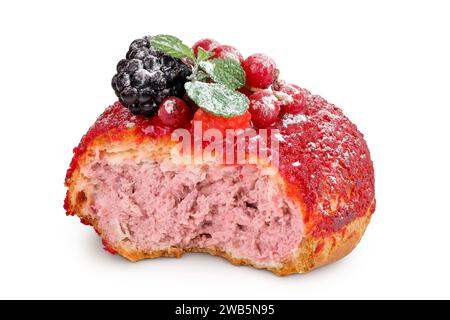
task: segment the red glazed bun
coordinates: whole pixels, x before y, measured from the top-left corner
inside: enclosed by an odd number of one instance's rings
[[[78,215],[84,224],[92,225],[102,238],[107,249],[133,261],[164,256],[180,257],[187,252],[204,252],[224,257],[237,265],[247,265],[270,270],[279,275],[303,273],[342,258],[353,250],[360,240],[375,209],[374,172],[368,148],[361,134],[336,106],[302,89],[305,100],[304,109],[297,115],[286,114],[272,127],[279,130],[279,166],[264,165],[176,164],[172,161],[174,143],[170,138],[172,129],[162,126],[156,119],[133,115],[118,102],[107,108],[83,138],[77,148],[65,180],[68,190],[65,207],[69,215]]]

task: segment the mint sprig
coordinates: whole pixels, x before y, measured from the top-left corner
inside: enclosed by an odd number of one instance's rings
[[[195,58],[192,48],[186,45],[179,39],[173,36],[169,35],[158,35],[151,38],[150,43],[153,48],[163,53],[171,56],[178,59],[188,58],[194,60]]]
[[[245,84],[245,73],[241,66],[239,62],[231,59],[219,60],[221,59],[212,59],[214,60],[201,61],[199,64],[200,66],[215,82],[220,83],[225,85],[231,89],[235,89],[243,87]]]
[[[189,78],[190,82],[185,83],[186,92],[191,99],[201,108],[215,115],[225,117],[232,117],[241,115],[245,113],[249,106],[249,99],[241,93],[234,90],[245,86],[245,73],[239,62],[231,59],[209,59],[215,55],[199,47],[196,58],[192,49],[176,37],[169,35],[159,35],[151,38],[151,46],[158,51],[175,58],[180,59],[192,68],[192,74]],[[210,83],[211,80],[216,83]]]
[[[197,62],[201,62],[207,60],[213,56],[214,56],[214,53],[207,51],[200,47],[198,47],[197,56]]]
[[[194,82],[187,82],[185,85],[186,91],[191,99],[204,110],[215,115],[228,118],[244,114],[248,108],[249,102],[248,98],[244,95],[236,91],[229,89],[226,85],[215,83],[206,83],[198,81]]]

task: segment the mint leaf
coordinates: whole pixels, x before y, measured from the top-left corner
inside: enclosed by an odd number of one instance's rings
[[[197,81],[195,82],[189,82],[185,83],[185,89],[190,98],[199,106],[203,109],[215,115],[229,118],[232,117],[241,115],[245,113],[249,106],[249,101],[246,96],[222,84],[214,83],[206,83]]]
[[[200,62],[206,60],[207,60],[211,57],[215,55],[214,53],[207,51],[200,47],[198,47],[197,56],[197,61]]]
[[[173,36],[169,35],[158,35],[151,38],[150,43],[153,48],[160,52],[171,56],[177,59],[188,58],[195,60],[195,57],[192,49],[181,41],[181,40]]]
[[[239,62],[231,59],[220,60],[216,59],[209,60],[214,54],[199,47],[196,59],[192,49],[176,37],[169,35],[158,35],[150,39],[151,46],[158,51],[178,59],[181,59],[192,68],[192,75],[188,78],[192,81],[185,83],[186,92],[195,103],[205,110],[215,115],[229,118],[241,115],[245,113],[249,106],[249,99],[244,95],[234,90],[245,86],[245,73]],[[209,83],[203,82],[211,79],[217,83]]]
[[[223,84],[231,89],[235,89],[243,87],[245,84],[245,73],[241,66],[239,62],[231,59],[212,59],[214,60],[202,61],[199,63],[200,67],[207,73],[208,73],[215,82]]]
[[[204,82],[208,82],[206,81],[210,80],[210,78],[208,74],[201,70],[198,70],[196,76],[196,80]]]

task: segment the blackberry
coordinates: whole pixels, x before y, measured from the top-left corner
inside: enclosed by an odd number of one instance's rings
[[[160,103],[166,98],[170,96],[183,97],[185,93],[184,84],[191,73],[190,68],[177,59],[171,57],[158,52],[150,46],[150,37],[145,37],[133,41],[130,46],[125,59],[120,60],[117,65],[117,72],[112,79],[112,86],[120,102],[134,114],[142,114],[148,116],[152,116],[157,113]]]

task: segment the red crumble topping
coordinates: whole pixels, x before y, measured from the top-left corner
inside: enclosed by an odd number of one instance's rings
[[[317,247],[316,248],[314,252],[315,255],[316,253],[316,255],[320,253],[323,249],[324,247],[324,243],[325,245],[324,241],[321,241]]]
[[[108,243],[103,238],[102,243],[104,247],[104,250],[114,255],[118,254],[117,253],[117,251],[116,251],[110,247]]]
[[[306,222],[311,225],[313,234],[319,236],[339,230],[358,217],[364,216],[371,207],[372,213],[374,209],[374,176],[373,165],[367,145],[362,135],[354,124],[350,122],[340,109],[318,96],[311,95],[308,91],[302,90],[306,100],[304,113],[295,115],[284,115],[276,127],[281,131],[280,142],[280,172],[292,185],[295,193],[301,196],[308,212]]]
[[[351,122],[344,115],[340,109],[318,96],[312,95],[306,90],[300,89],[305,100],[302,112],[298,114],[285,114],[271,127],[279,129],[280,164],[279,172],[289,183],[289,194],[302,201],[307,232],[319,237],[342,229],[356,218],[374,212],[374,173],[369,151],[363,136]],[[73,150],[75,154],[66,177],[66,184],[77,167],[79,159],[95,139],[100,136],[111,141],[119,140],[126,134],[132,133],[138,143],[146,137],[157,138],[171,134],[173,129],[166,127],[153,118],[134,115],[117,102],[105,111],[82,139],[79,146]],[[232,123],[240,127],[248,127],[250,119],[247,114]],[[208,116],[199,108],[194,119],[205,120]],[[69,202],[66,198],[65,208],[69,215]],[[221,121],[216,116],[210,123]]]
[[[66,175],[66,184],[77,167],[79,159],[84,153],[90,145],[94,139],[100,136],[104,136],[111,141],[117,141],[121,139],[123,135],[131,130],[135,136],[137,141],[142,140],[145,136],[156,138],[170,134],[174,129],[164,125],[155,117],[150,118],[140,115],[134,115],[127,109],[117,102],[115,104],[107,108],[104,112],[81,140],[80,144],[74,150],[74,156]]]

